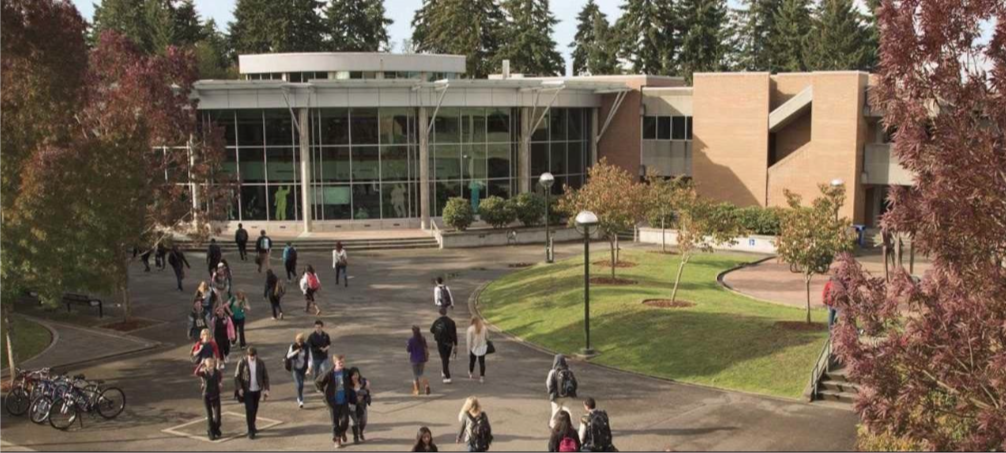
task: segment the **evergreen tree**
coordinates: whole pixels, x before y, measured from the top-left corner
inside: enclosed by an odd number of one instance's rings
[[[177,43],[177,35],[174,9],[169,0],[146,0],[144,7],[144,21],[146,25],[149,45],[145,50],[148,53],[163,53],[166,48]]]
[[[344,51],[369,52],[386,51],[390,49],[390,40],[387,28],[393,21],[387,18],[382,0],[330,0],[325,12],[329,36],[329,47],[334,51]]]
[[[512,69],[517,72],[537,76],[546,76],[563,75],[565,71],[565,62],[556,48],[556,44],[551,35],[555,25],[559,22],[549,10],[549,0],[506,0],[502,7],[510,19],[505,28],[505,38],[501,47],[499,59],[510,59]]]
[[[572,54],[572,75],[594,75],[618,73],[617,46],[606,16],[599,8],[593,0],[589,0],[578,16],[577,32],[572,43],[568,46],[573,49]]]
[[[869,70],[873,55],[870,32],[864,24],[860,13],[856,10],[852,0],[823,0],[816,11],[807,51],[807,66],[813,70]]]
[[[292,52],[316,52],[325,50],[324,35],[324,24],[318,12],[324,5],[318,0],[237,0],[234,12],[234,22],[230,22],[230,35],[232,46],[236,54]]]
[[[208,19],[202,26],[200,33],[204,38],[195,44],[195,51],[199,76],[202,79],[219,79],[236,78],[236,74],[231,74],[226,36],[219,32],[213,19]]]
[[[146,18],[145,0],[105,0],[99,4],[95,5],[90,43],[93,47],[102,33],[107,30],[115,30],[130,40],[140,48],[148,52],[153,46]]]
[[[725,67],[725,60],[726,49],[723,43],[728,40],[728,32],[725,0],[681,0],[677,15],[681,20],[681,45],[678,57],[678,65],[683,76],[690,84],[693,73],[722,71]]]
[[[807,59],[807,45],[812,26],[808,0],[782,0],[780,8],[775,14],[774,33],[771,37],[769,47],[777,61],[777,70],[784,72],[802,72],[808,70]]]
[[[416,28],[413,35],[413,44],[418,52],[444,53],[465,55],[467,76],[473,78],[485,77],[498,67],[498,56],[503,34],[504,15],[498,3],[492,0],[430,0],[425,3],[415,16],[413,23]]]
[[[619,56],[631,62],[633,71],[637,73],[660,75],[677,75],[675,59],[677,51],[677,38],[675,34],[676,25],[673,15],[673,0],[628,0],[621,6],[623,13],[616,24],[620,42]]]
[[[192,45],[206,38],[204,26],[195,7],[193,0],[183,0],[174,10],[174,24],[175,44],[182,46]],[[214,23],[214,32],[216,32]]]
[[[868,68],[871,70],[875,68],[879,59],[879,46],[880,40],[877,14],[880,7],[881,0],[866,0],[866,5],[870,13],[866,15],[866,24],[869,35],[868,48],[869,46]]]
[[[434,12],[437,7],[438,0],[423,0],[422,6],[415,11],[411,24],[413,32],[410,40],[409,47],[414,51],[424,51],[434,53],[441,53],[440,50],[434,47],[435,45],[429,37],[429,24]]]
[[[779,68],[771,46],[775,37],[775,18],[783,0],[744,0],[747,7],[740,15],[737,38],[738,42],[738,64],[742,70],[753,71],[764,71],[777,72]]]

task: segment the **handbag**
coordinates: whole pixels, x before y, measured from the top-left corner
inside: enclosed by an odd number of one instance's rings
[[[486,355],[492,354],[496,352],[496,348],[491,340],[487,340],[486,343]]]
[[[238,389],[235,389],[234,393],[234,397],[239,403],[243,404],[244,402],[244,397],[239,393]]]
[[[225,317],[225,321],[227,328],[227,336],[230,341],[234,341],[236,338],[236,330],[233,322],[230,317]]]

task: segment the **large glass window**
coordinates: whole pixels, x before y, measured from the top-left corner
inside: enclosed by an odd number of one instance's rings
[[[670,117],[660,116],[657,120],[657,138],[660,140],[669,140],[671,137],[671,122]]]
[[[236,110],[237,132],[237,146],[251,146],[264,144],[263,112],[260,110]]]
[[[645,140],[657,140],[657,117],[653,116],[643,116],[642,131],[642,138]]]
[[[379,147],[375,146],[352,146],[352,178],[353,182],[367,182],[380,180]]]
[[[413,128],[412,123],[413,119],[410,109],[400,108],[392,109],[380,109],[380,144],[402,144],[411,142],[411,132]]]
[[[407,146],[382,146],[380,159],[381,163],[381,177],[382,181],[405,181],[409,179],[409,152],[410,148]]]
[[[673,116],[672,119],[672,140],[684,140],[686,137],[686,131],[685,122],[686,118],[682,116]]]
[[[379,128],[378,109],[364,108],[357,109],[353,108],[350,113],[351,142],[355,145],[362,144],[379,144]]]
[[[319,113],[320,117],[320,136],[322,145],[342,145],[349,144],[349,109],[322,109]]]

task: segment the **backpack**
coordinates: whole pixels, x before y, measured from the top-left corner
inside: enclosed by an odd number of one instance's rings
[[[557,371],[555,376],[557,396],[561,398],[576,397],[576,392],[578,384],[572,371],[568,369],[562,369]]]
[[[321,287],[320,282],[316,274],[309,273],[307,276],[307,284],[310,289],[317,291]]]
[[[291,372],[292,370],[292,358],[285,356],[284,356],[283,360],[283,364],[284,368],[287,372]]]
[[[437,343],[447,343],[446,333],[446,329],[445,324],[442,320],[438,319],[433,325],[431,331],[433,333],[434,339]]]
[[[442,285],[440,293],[440,302],[439,300],[441,306],[452,307],[453,305],[452,297],[449,289],[446,285]]]
[[[283,279],[277,279],[277,282],[274,288],[274,294],[277,298],[281,298],[285,295],[286,289],[286,285]]]
[[[590,416],[585,445],[591,451],[616,451],[612,443],[612,437],[608,417],[605,411],[599,410],[595,410]]]
[[[575,452],[579,451],[579,450],[574,439],[570,437],[565,437],[559,442],[558,452]]]
[[[471,437],[469,440],[469,445],[473,447],[473,451],[478,451],[483,452],[488,451],[493,439],[493,437],[488,419],[485,413],[481,413],[478,418],[474,419],[471,431]]]

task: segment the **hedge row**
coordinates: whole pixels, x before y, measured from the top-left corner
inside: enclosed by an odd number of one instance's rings
[[[501,229],[516,221],[527,227],[542,225],[544,218],[546,201],[544,196],[538,193],[528,192],[506,200],[497,196],[491,196],[484,199],[479,203],[479,217],[494,228]],[[459,230],[465,230],[473,223],[475,215],[471,207],[470,201],[459,197],[448,199],[443,212],[443,219],[446,225]],[[562,221],[561,214],[556,211],[557,197],[551,197],[549,213],[550,224],[557,225]]]

